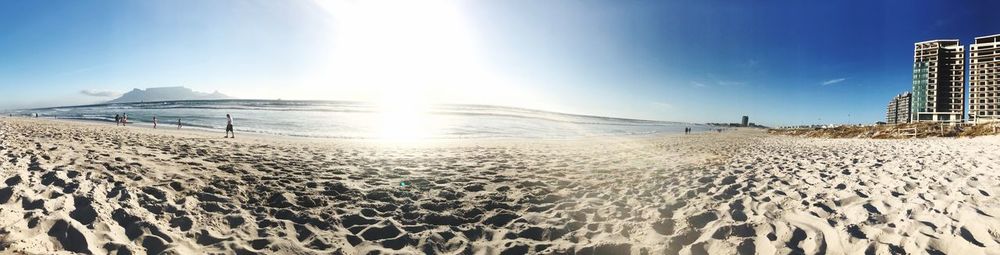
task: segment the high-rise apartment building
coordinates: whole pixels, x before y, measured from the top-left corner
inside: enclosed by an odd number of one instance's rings
[[[911,108],[913,121],[962,121],[964,113],[964,48],[957,40],[934,40],[915,43],[914,48],[914,58]]]
[[[983,119],[996,119],[1000,118],[1000,34],[987,36],[976,37],[974,44],[970,45],[970,72],[969,76],[970,86],[970,101],[969,120],[979,121]]]
[[[911,92],[907,92],[898,95],[893,98],[889,103],[887,108],[886,119],[886,124],[894,124],[911,123],[911,110],[910,112],[912,94]]]

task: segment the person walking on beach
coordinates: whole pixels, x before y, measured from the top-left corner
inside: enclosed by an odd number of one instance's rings
[[[122,121],[122,126],[126,126],[127,122],[127,114],[123,114]]]
[[[154,115],[152,119],[153,124],[153,128],[156,129],[157,127],[157,117]]]
[[[181,119],[178,119],[177,122],[177,129],[181,129]]]
[[[233,129],[233,120],[230,114],[226,114],[227,122],[226,130],[226,134],[225,138],[235,138],[235,133]],[[232,132],[232,137],[229,136],[230,132]]]
[[[116,126],[119,126],[121,123],[121,118],[119,114],[116,114],[115,118]]]

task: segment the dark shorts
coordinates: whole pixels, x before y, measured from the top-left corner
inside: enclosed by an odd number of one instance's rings
[[[233,131],[233,126],[231,124],[227,124],[226,131]]]

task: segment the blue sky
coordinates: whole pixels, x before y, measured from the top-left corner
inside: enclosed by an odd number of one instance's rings
[[[91,103],[112,98],[86,95],[80,91],[121,93],[136,88],[180,85],[207,92],[217,91],[243,98],[378,100],[418,97],[425,103],[485,103],[597,115],[695,122],[737,122],[742,114],[751,116],[751,121],[771,125],[814,123],[869,123],[882,120],[887,100],[910,87],[913,42],[935,39],[959,39],[966,45],[976,36],[1000,33],[1000,3],[985,1],[455,1],[444,2],[264,1],[0,1],[0,109]]]

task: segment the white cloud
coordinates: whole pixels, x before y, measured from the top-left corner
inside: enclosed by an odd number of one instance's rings
[[[708,79],[716,85],[721,86],[741,86],[749,84],[746,81],[734,80],[727,79],[721,78],[716,75],[713,73],[707,73],[706,75]]]
[[[723,86],[739,86],[746,85],[746,82],[740,81],[729,81],[721,80],[716,82],[718,83],[716,84]]]
[[[707,85],[703,83],[696,81],[691,81],[691,84],[696,87],[707,87]]]
[[[87,89],[80,91],[80,93],[88,96],[99,97],[111,97],[116,96],[119,94],[118,93],[110,91],[100,91],[94,90]]]
[[[653,105],[661,108],[665,108],[670,109],[668,108],[673,108],[673,105],[668,103],[662,102],[652,102]]]
[[[822,82],[821,85],[824,86],[836,84],[844,81],[848,79],[846,78],[836,78],[838,79],[833,79]]]

